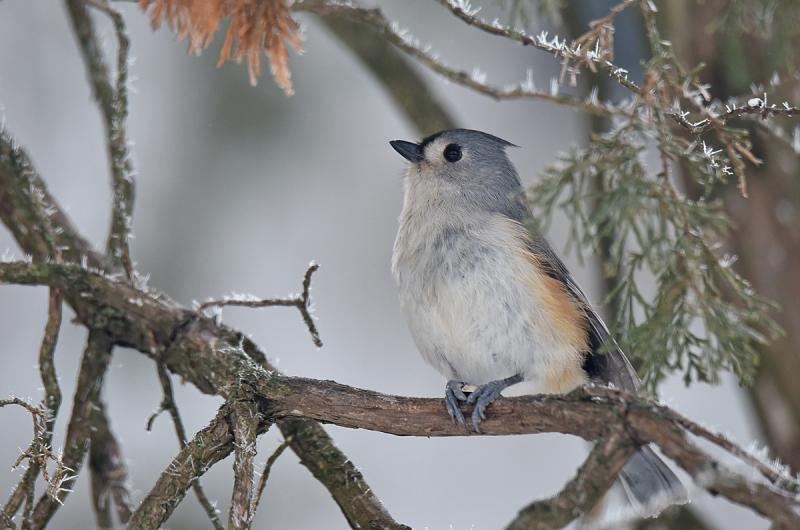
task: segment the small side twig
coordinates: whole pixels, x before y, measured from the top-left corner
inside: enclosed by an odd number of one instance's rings
[[[45,393],[42,406],[45,413],[44,422],[44,429],[40,437],[39,447],[44,450],[43,458],[30,458],[28,468],[20,481],[13,491],[3,510],[3,514],[10,519],[16,514],[23,501],[27,500],[24,520],[28,521],[33,507],[34,485],[35,479],[41,468],[43,479],[48,482],[46,465],[47,461],[52,455],[50,448],[53,428],[62,399],[54,364],[53,357],[59,334],[62,318],[62,294],[59,288],[51,288],[49,292],[48,317],[39,352],[39,367]]]
[[[253,308],[273,307],[277,306],[290,307],[295,307],[299,310],[314,343],[317,347],[321,347],[322,343],[315,323],[309,309],[311,304],[310,293],[310,286],[313,273],[319,269],[319,264],[311,263],[305,272],[302,283],[302,291],[300,295],[281,298],[260,299],[253,297],[231,296],[220,299],[211,299],[199,305],[197,311],[202,312],[212,307],[220,307],[233,306]]]
[[[36,475],[39,469],[47,485],[47,493],[51,498],[56,499],[63,483],[71,478],[70,474],[73,470],[66,466],[62,460],[52,452],[50,445],[50,435],[47,430],[48,414],[44,408],[38,407],[18,398],[0,399],[0,408],[10,405],[16,405],[24,408],[31,414],[33,422],[33,438],[28,448],[20,454],[12,466],[13,470],[25,460],[29,460],[29,467],[22,479],[13,492],[3,511],[3,516],[11,520],[18,510],[21,503],[25,500],[24,527],[32,527],[31,519],[33,509],[34,483]],[[56,465],[56,471],[51,475],[47,469],[47,461],[53,461]]]
[[[181,451],[185,449],[187,437],[184,425],[175,401],[173,388],[169,374],[162,361],[157,358],[156,365],[159,381],[162,388],[163,396],[159,409],[150,416],[147,422],[146,430],[150,431],[155,420],[161,412],[167,411],[171,417]],[[197,499],[210,521],[215,530],[224,530],[216,509],[205,493],[198,477],[191,485]],[[151,337],[151,342],[153,345],[155,339]]]
[[[261,499],[272,468],[275,463],[289,445],[291,441],[291,437],[287,437],[274,451],[267,460],[263,469],[255,495],[253,499],[252,506],[250,512],[254,517]]]

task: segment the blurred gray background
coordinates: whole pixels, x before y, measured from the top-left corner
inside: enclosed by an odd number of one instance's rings
[[[185,304],[234,291],[276,297],[298,291],[301,274],[311,259],[322,265],[313,282],[313,299],[324,348],[315,349],[296,311],[289,309],[225,309],[224,320],[250,334],[285,373],[320,378],[399,395],[441,396],[444,381],[418,357],[400,314],[388,266],[401,200],[403,161],[386,143],[393,139],[413,139],[417,134],[358,61],[310,17],[298,16],[306,27],[305,55],[290,58],[296,94],[287,99],[266,75],[254,89],[244,67],[230,63],[217,70],[215,48],[196,58],[166,30],[152,32],[147,19],[135,5],[120,4],[130,30],[133,58],[129,128],[138,176],[133,248],[139,271],[150,276],[149,284]],[[459,439],[402,438],[376,433],[327,427],[338,445],[354,461],[395,518],[416,528],[474,530],[501,528],[526,502],[555,493],[580,464],[588,446],[578,439],[557,435]],[[9,0],[0,3],[0,112],[7,128],[28,149],[44,179],[82,233],[99,246],[104,244],[109,218],[109,179],[100,119],[61,2]],[[567,109],[543,103],[497,102],[428,76],[440,97],[463,126],[489,131],[522,146],[511,153],[524,181],[531,182],[559,153],[586,137],[581,116]],[[141,499],[178,449],[169,417],[159,417],[152,432],[145,432],[145,421],[162,399],[153,363],[134,351],[116,350],[105,391],[113,426],[124,447],[136,500]],[[559,67],[551,57],[473,32],[431,2],[381,2],[388,14],[453,63],[467,69],[480,65],[494,83],[517,82],[531,66],[539,86],[546,86]],[[0,290],[0,397],[15,395],[37,401],[42,397],[35,358],[46,316],[46,289],[3,286]],[[254,527],[304,530],[347,528],[335,504],[290,451],[274,467]],[[748,445],[757,436],[739,388],[730,378],[718,387],[696,384],[687,389],[677,377],[663,385],[660,397],[677,410]],[[19,410],[0,410],[0,492],[9,492],[22,473],[9,467],[30,438],[30,418]],[[56,353],[64,400],[56,432],[56,447],[62,442],[85,330],[71,324],[68,309]],[[721,529],[756,529],[768,526],[749,512],[697,493],[693,502]],[[53,520],[55,529],[93,527],[88,478],[80,476],[73,495]],[[176,381],[176,398],[192,433],[210,420],[220,402]],[[226,512],[232,483],[230,458],[215,466],[203,479],[207,493]],[[167,523],[174,529],[210,527],[192,493]],[[593,294],[595,268],[565,257],[578,280]],[[0,226],[0,254],[22,257],[6,229]],[[270,432],[259,441],[261,463],[280,442],[278,433]],[[554,224],[550,237],[557,249],[563,248],[566,220]],[[101,26],[109,53],[113,53],[113,36],[104,20]],[[624,506],[617,497],[607,509],[612,513]]]

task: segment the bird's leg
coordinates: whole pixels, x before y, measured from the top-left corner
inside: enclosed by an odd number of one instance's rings
[[[449,380],[446,385],[445,396],[445,403],[448,413],[453,421],[454,422],[459,424],[466,428],[466,425],[464,416],[460,409],[459,401],[463,402],[467,401],[467,397],[462,389],[464,383],[456,380]]]
[[[487,406],[500,396],[503,390],[512,385],[521,382],[523,379],[521,375],[516,375],[507,378],[490,382],[480,386],[467,397],[467,404],[474,404],[474,408],[472,414],[472,424],[475,431],[480,432],[479,425],[481,420],[485,419],[485,410]]]

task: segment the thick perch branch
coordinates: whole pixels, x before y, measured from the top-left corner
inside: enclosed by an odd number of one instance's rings
[[[256,400],[264,403],[263,414],[271,420],[299,417],[355,428],[362,428],[406,436],[461,436],[467,433],[448,421],[440,400],[389,396],[334,383],[287,377],[274,372],[270,373],[253,364],[243,351],[253,346],[243,342],[241,347],[231,347],[230,343],[223,343],[210,331],[215,324],[207,319],[198,319],[179,333],[198,342],[189,363],[180,350],[173,347],[167,366],[197,384],[233,399],[247,388]],[[752,482],[728,469],[692,444],[686,436],[685,422],[677,421],[669,409],[615,390],[592,387],[568,396],[541,396],[501,400],[492,406],[490,416],[481,426],[485,434],[496,435],[548,432],[561,432],[592,440],[606,436],[613,427],[627,432],[634,444],[654,442],[707,489],[762,513],[784,529],[800,526],[800,517],[795,511],[799,506],[792,493],[776,485],[769,487]],[[171,314],[157,299],[149,297],[127,285],[71,264],[0,263],[0,280],[19,283],[42,284],[74,289],[73,294],[105,314],[113,313],[121,322],[108,328],[120,333],[118,340],[128,341],[142,333],[135,328],[155,324],[160,318],[169,319]],[[93,322],[96,316],[78,310],[79,318]],[[211,366],[211,372],[197,369],[202,366]]]

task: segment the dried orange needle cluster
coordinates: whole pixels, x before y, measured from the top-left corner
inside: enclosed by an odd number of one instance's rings
[[[300,52],[302,35],[298,25],[290,15],[291,0],[138,0],[142,9],[150,9],[150,19],[155,30],[165,21],[180,39],[188,38],[190,52],[198,55],[210,44],[217,29],[226,17],[229,22],[227,32],[219,57],[218,66],[231,59],[241,62],[246,56],[251,84],[255,85],[261,72],[261,50],[269,57],[272,76],[287,95],[292,95],[293,91],[287,59],[287,43]]]

